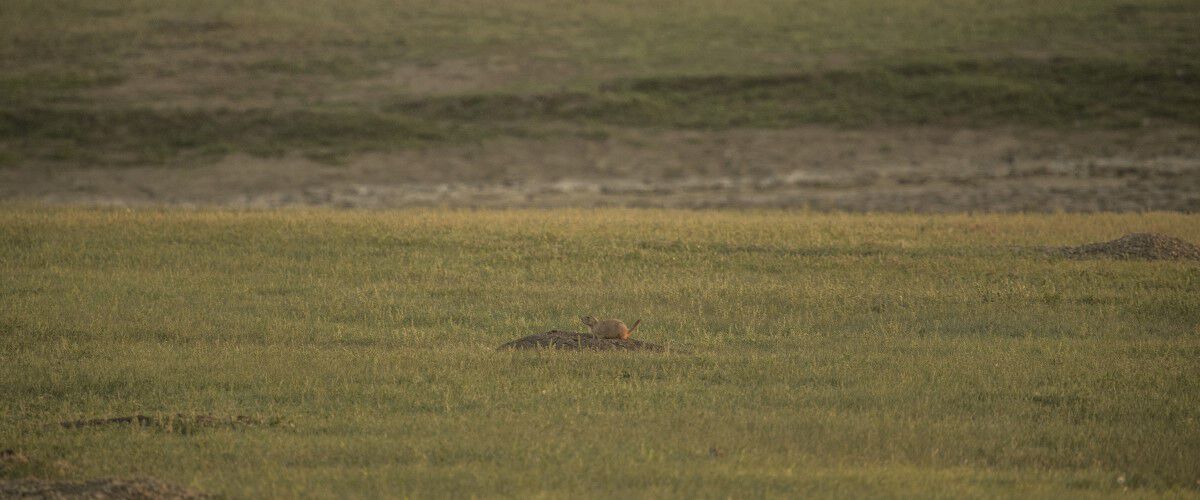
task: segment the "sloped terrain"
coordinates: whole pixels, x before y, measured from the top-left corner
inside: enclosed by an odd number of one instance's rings
[[[1103,258],[1157,260],[1200,260],[1200,248],[1184,240],[1162,234],[1148,233],[1131,233],[1117,239],[1109,241],[1082,245],[1075,247],[1066,247],[1061,250],[1068,257],[1081,259],[1090,258]]]

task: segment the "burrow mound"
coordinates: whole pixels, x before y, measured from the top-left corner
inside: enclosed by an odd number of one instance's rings
[[[667,350],[663,346],[634,339],[611,339],[601,338],[590,333],[574,332],[553,330],[545,333],[530,335],[501,345],[496,350],[523,349],[548,349],[546,348],[573,350],[611,350],[650,351],[661,352]]]
[[[1059,250],[1066,257],[1079,259],[1102,258],[1156,260],[1200,260],[1200,248],[1184,240],[1166,235],[1151,233],[1131,233],[1114,240],[1106,242],[1088,244],[1075,247],[1064,247]]]
[[[53,481],[33,479],[11,480],[0,481],[0,498],[61,498],[84,499],[206,499],[214,497],[176,485],[152,478],[125,479],[113,478],[107,478],[83,481]]]

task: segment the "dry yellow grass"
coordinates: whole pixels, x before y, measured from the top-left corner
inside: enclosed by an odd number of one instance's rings
[[[1088,494],[1195,495],[1200,461],[1198,331],[1196,263],[1059,259],[1034,248],[1106,240],[1127,232],[1153,230],[1200,242],[1200,218],[1179,214],[948,216],[643,211],[369,212],[100,211],[9,208],[0,212],[0,387],[0,441],[31,459],[3,476],[79,477],[150,475],[204,491],[235,496],[839,496],[1054,496]],[[497,353],[494,346],[522,335],[573,325],[582,312],[645,318],[637,338],[687,348],[690,354]],[[235,428],[59,428],[57,421],[136,414],[178,414],[282,418],[290,425]]]

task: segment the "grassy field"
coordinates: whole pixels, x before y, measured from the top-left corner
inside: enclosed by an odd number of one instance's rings
[[[1060,259],[1036,248],[1110,239],[1130,231],[1159,231],[1200,242],[1200,217],[1174,214],[991,216],[824,215],[800,212],[529,211],[525,212],[139,211],[8,208],[0,214],[0,445],[24,453],[30,463],[0,468],[4,477],[76,478],[147,475],[234,497],[411,495],[418,496],[926,496],[1197,495],[1200,472],[1200,270],[1195,263]],[[644,319],[639,338],[688,351],[665,354],[494,353],[495,345],[528,333],[572,327],[582,313]],[[244,415],[283,420],[287,425],[235,428],[60,428],[59,421],[135,414]]]
[[[356,154],[502,137],[598,137],[619,129],[697,129],[903,126],[1097,128],[1200,127],[1200,31],[1200,4],[1189,0],[962,1],[902,0],[765,0],[748,4],[723,0],[573,2],[534,0],[499,2],[410,0],[164,1],[76,1],[8,0],[0,10],[0,165],[150,165],[209,162],[234,152],[268,157],[297,153],[333,164]]]

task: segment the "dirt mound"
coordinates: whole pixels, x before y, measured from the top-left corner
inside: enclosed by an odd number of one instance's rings
[[[204,499],[213,497],[152,478],[127,479],[107,478],[84,481],[50,481],[31,479],[0,481],[0,498],[84,499]]]
[[[607,339],[598,337],[590,333],[572,332],[553,330],[545,333],[527,336],[499,346],[496,350],[517,349],[542,349],[549,348],[575,350],[643,350],[660,352],[667,350],[662,346],[633,339]]]
[[[1075,247],[1065,247],[1060,250],[1066,257],[1081,259],[1094,258],[1138,259],[1149,260],[1200,260],[1200,248],[1186,241],[1174,237],[1152,233],[1132,233],[1111,241],[1088,244]]]

